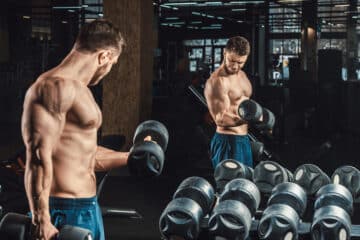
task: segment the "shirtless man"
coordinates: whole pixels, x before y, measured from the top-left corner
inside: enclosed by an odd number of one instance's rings
[[[252,167],[253,163],[251,150],[250,141],[247,135],[248,131],[248,122],[241,118],[238,113],[239,104],[243,101],[249,99],[252,93],[252,86],[245,73],[241,70],[246,62],[250,51],[250,46],[248,41],[244,37],[237,36],[229,39],[224,50],[224,59],[220,67],[214,71],[206,83],[204,92],[210,113],[214,121],[217,126],[216,131],[212,139],[210,149],[212,162],[214,169],[220,161],[227,159],[233,159]]]
[[[22,134],[26,149],[25,187],[32,216],[32,222],[36,226],[35,239],[45,240],[52,239],[58,232],[58,228],[66,224],[91,229],[94,239],[104,240],[104,232],[101,214],[96,197],[96,180],[94,171],[104,171],[127,164],[128,152],[117,152],[97,145],[97,131],[102,121],[102,115],[88,87],[95,85],[111,70],[112,66],[116,64],[124,45],[124,41],[118,29],[109,20],[99,19],[85,25],[81,29],[73,48],[59,65],[40,75],[28,90],[25,98],[22,119]]]

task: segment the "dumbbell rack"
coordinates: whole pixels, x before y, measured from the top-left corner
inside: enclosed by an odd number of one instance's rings
[[[298,229],[299,235],[299,239],[302,239],[302,235],[306,235],[310,234],[311,227],[311,223],[309,222],[301,222]],[[360,225],[356,224],[355,224],[351,226],[351,237],[354,238],[352,237],[360,238]],[[250,231],[251,233],[256,235],[257,229],[258,231],[259,220],[257,219],[253,219],[252,222]],[[207,232],[208,228],[208,226],[209,214],[202,219],[201,223],[201,227],[203,232]],[[201,239],[208,240],[208,236],[201,236],[197,239],[199,240],[203,240]],[[261,215],[262,211],[257,211],[256,215],[258,216]],[[252,240],[257,239],[255,238],[251,238]],[[306,239],[308,238],[303,238]]]

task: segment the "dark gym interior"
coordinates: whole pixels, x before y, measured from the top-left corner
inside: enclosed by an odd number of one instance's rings
[[[123,209],[125,213],[104,215],[105,238],[109,240],[161,239],[159,228],[159,218],[181,181],[191,176],[204,177],[215,187],[214,173],[209,154],[209,145],[216,128],[207,108],[188,87],[192,85],[202,96],[205,83],[213,71],[220,66],[223,60],[223,51],[228,38],[239,35],[246,37],[250,41],[251,51],[243,70],[252,84],[253,91],[252,98],[275,114],[276,122],[271,134],[266,134],[250,129],[255,137],[263,143],[271,161],[275,161],[293,172],[302,164],[315,164],[330,177],[337,168],[347,164],[360,169],[360,44],[360,0],[262,0],[256,1],[172,0],[2,0],[0,10],[0,158],[0,218],[9,212],[28,213],[29,208],[24,188],[24,166],[17,160],[24,157],[24,145],[21,132],[21,117],[26,90],[40,74],[58,65],[71,49],[81,26],[98,18],[108,18],[118,26],[126,41],[126,46],[117,63],[99,85],[90,88],[103,114],[103,123],[98,132],[98,144],[120,151],[128,151],[131,147],[136,126],[145,120],[152,119],[162,122],[169,131],[169,141],[165,156],[164,169],[159,177],[138,177],[130,175],[126,167],[96,173],[99,191],[98,197],[101,208]],[[358,204],[354,203],[353,225],[360,224],[360,220],[356,219]],[[205,229],[197,239],[209,239]],[[259,239],[255,233],[250,233],[251,239]],[[311,239],[305,233],[300,239]],[[353,184],[360,187],[360,178]],[[260,156],[261,160],[266,160],[266,156]],[[262,198],[261,207],[266,204]]]

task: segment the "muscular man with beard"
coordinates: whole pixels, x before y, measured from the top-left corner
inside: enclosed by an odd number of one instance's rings
[[[224,50],[224,58],[220,67],[214,71],[206,83],[204,92],[210,113],[217,126],[216,131],[212,139],[210,149],[212,162],[214,169],[220,161],[227,159],[233,159],[252,167],[253,163],[251,151],[250,141],[247,135],[248,131],[248,122],[244,120],[239,116],[238,111],[239,104],[245,100],[249,99],[252,93],[252,87],[250,82],[246,75],[242,70],[243,67],[246,62],[250,52],[250,47],[249,42],[243,37],[237,36],[229,39]]]
[[[102,122],[102,115],[100,109],[96,103],[88,86],[96,85],[111,69],[118,59],[123,49],[124,41],[120,32],[109,20],[98,19],[83,26],[71,51],[58,66],[40,75],[28,90],[24,102],[22,120],[22,134],[26,149],[25,187],[35,228],[35,239],[44,240],[53,239],[63,225],[71,225],[89,229],[96,240],[104,240],[104,232],[101,213],[96,197],[96,180],[94,171],[101,170],[106,170],[127,164],[128,152],[117,152],[97,145],[97,132]]]

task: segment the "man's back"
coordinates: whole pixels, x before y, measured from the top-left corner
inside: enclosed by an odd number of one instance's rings
[[[50,151],[53,171],[53,177],[51,185],[50,195],[60,197],[88,197],[96,195],[96,181],[94,171],[95,159],[95,155],[97,144],[97,130],[101,124],[101,113],[92,96],[88,88],[80,82],[71,80],[67,80],[44,73],[29,89],[26,95],[24,105],[24,110],[22,120],[22,128],[24,140],[27,146],[27,152],[40,146],[39,145]],[[28,154],[28,156],[33,156],[33,154]]]

